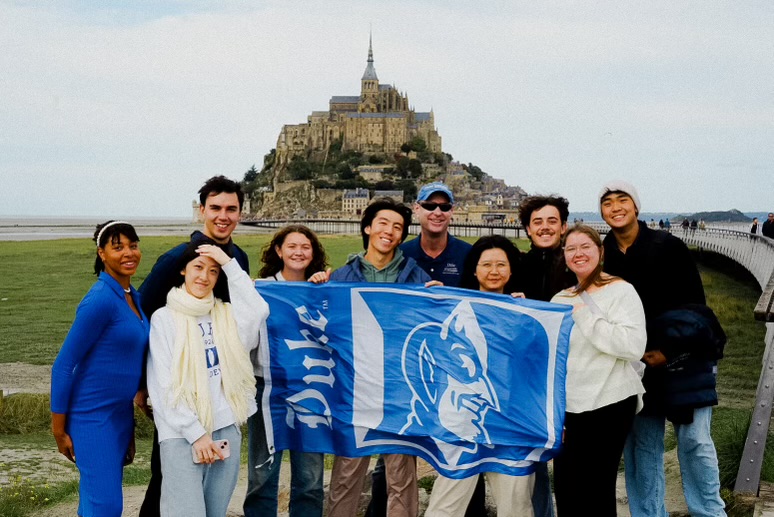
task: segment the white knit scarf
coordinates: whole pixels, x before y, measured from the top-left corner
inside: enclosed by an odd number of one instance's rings
[[[173,355],[172,378],[172,404],[176,405],[181,402],[195,412],[208,433],[213,433],[213,415],[205,353],[197,317],[211,314],[214,342],[217,347],[221,371],[220,377],[225,396],[239,425],[246,421],[248,416],[248,400],[254,400],[256,392],[254,375],[248,352],[244,349],[238,334],[236,322],[231,311],[231,304],[222,302],[210,293],[208,297],[200,299],[189,294],[183,286],[171,289],[167,296],[167,306],[173,314],[176,330]]]

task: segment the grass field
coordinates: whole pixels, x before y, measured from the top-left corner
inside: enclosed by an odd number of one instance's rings
[[[19,362],[47,365],[52,363],[72,321],[78,303],[94,281],[93,266],[95,254],[92,242],[83,238],[51,241],[0,242],[0,325],[6,338],[0,341],[0,363]],[[749,276],[701,266],[701,272],[710,305],[717,313],[729,337],[725,357],[719,364],[718,389],[721,401],[714,417],[713,428],[721,465],[724,487],[732,484],[739,461],[759,375],[765,327],[753,319],[752,312],[761,291]],[[52,440],[48,431],[47,397],[28,397],[28,406],[14,409],[16,416],[9,412],[8,402],[0,412],[0,451],[34,450],[45,444],[50,448]],[[27,494],[29,498],[49,498],[48,504],[74,492],[74,485],[66,480],[54,487],[31,484],[29,476],[15,477],[2,476],[11,470],[8,463],[0,463],[0,514],[12,508],[4,505],[10,493]],[[161,253],[184,240],[179,237],[142,237],[143,260],[132,284],[139,286]],[[352,236],[326,236],[322,238],[333,269],[343,264],[348,254],[362,249],[361,238]],[[261,250],[271,236],[251,235],[238,237],[237,242],[248,253],[252,266],[252,276],[257,276]],[[146,457],[149,439],[140,440],[137,465],[128,472],[127,483],[144,483],[147,479]],[[769,454],[764,467],[764,479],[774,482],[774,465]],[[526,240],[518,244],[526,250]],[[34,472],[35,464],[28,463]],[[674,447],[673,439],[667,445]]]

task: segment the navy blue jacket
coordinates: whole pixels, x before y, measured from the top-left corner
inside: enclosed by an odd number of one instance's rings
[[[161,255],[140,287],[142,309],[149,319],[156,310],[166,305],[166,297],[171,288],[181,283],[180,278],[181,267],[179,261],[189,243],[182,243]],[[249,260],[247,254],[231,241],[221,247],[228,255],[235,258],[245,272],[249,273]],[[213,291],[214,295],[225,302],[230,302],[226,277],[221,274]],[[191,234],[190,242],[197,242],[207,238],[201,231],[196,231]]]

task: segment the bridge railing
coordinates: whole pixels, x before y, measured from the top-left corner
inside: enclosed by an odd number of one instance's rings
[[[754,319],[766,322],[765,346],[756,397],[750,424],[734,488],[735,492],[759,495],[760,477],[766,443],[768,436],[774,398],[774,240],[745,232],[720,228],[694,229],[677,228],[672,230],[673,234],[680,238],[689,245],[716,252],[732,259],[747,269],[755,277],[762,289],[762,293],[754,310]]]

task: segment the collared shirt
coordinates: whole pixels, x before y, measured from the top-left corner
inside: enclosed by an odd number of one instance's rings
[[[427,255],[421,247],[421,232],[418,237],[402,244],[400,248],[406,256],[413,258],[417,263],[432,279],[441,281],[446,286],[457,287],[461,284],[463,263],[472,245],[449,234],[447,245],[440,255],[434,258]]]

